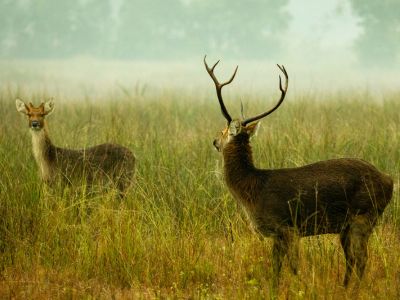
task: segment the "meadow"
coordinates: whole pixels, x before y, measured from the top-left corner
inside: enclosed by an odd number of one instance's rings
[[[271,241],[254,235],[245,216],[224,185],[222,173],[222,156],[212,147],[213,136],[225,126],[211,82],[208,89],[197,91],[172,88],[118,88],[90,97],[84,93],[73,98],[55,99],[55,111],[48,119],[50,135],[57,146],[79,148],[110,141],[124,145],[135,153],[137,161],[134,187],[122,202],[111,193],[89,197],[74,191],[55,193],[43,187],[38,176],[37,167],[33,158],[27,120],[15,111],[15,97],[36,103],[51,96],[41,90],[4,87],[0,90],[0,113],[2,117],[0,139],[0,298],[32,299],[59,298],[151,299],[156,298],[191,299],[268,299],[276,296],[283,299],[354,299],[356,294],[362,299],[400,299],[400,207],[399,197],[400,159],[400,92],[386,92],[378,102],[366,89],[341,92],[295,93],[290,90],[284,103],[275,113],[263,120],[259,133],[252,141],[256,166],[264,168],[294,167],[329,158],[356,157],[365,159],[393,177],[395,182],[394,196],[369,242],[369,258],[365,276],[359,288],[343,289],[342,283],[345,266],[344,256],[337,236],[329,235],[304,238],[301,243],[299,276],[292,276],[285,260],[278,295],[272,295],[271,260]],[[226,104],[233,115],[239,116],[241,99],[248,115],[259,113],[274,105],[278,90],[267,92],[226,93]]]

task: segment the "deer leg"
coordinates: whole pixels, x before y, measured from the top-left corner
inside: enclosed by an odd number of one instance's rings
[[[288,253],[289,264],[292,271],[294,275],[297,275],[298,271],[299,253],[299,236],[294,232],[289,232],[287,237]]]
[[[346,261],[346,270],[344,280],[344,286],[347,287],[352,274],[353,269],[355,262],[354,256],[351,250],[351,237],[349,233],[350,229],[348,225],[340,234],[340,240],[342,247],[343,248]]]
[[[278,287],[279,283],[279,274],[281,270],[283,260],[286,254],[286,249],[284,239],[282,236],[275,236],[273,240],[273,247],[272,251],[273,261],[273,285],[274,289]]]
[[[372,231],[372,225],[371,227],[367,214],[362,216],[357,216],[354,221],[351,225],[351,232],[350,232],[352,240],[352,248],[355,257],[356,271],[359,282],[362,279],[364,272],[367,260],[368,260],[368,253],[367,249],[369,237]]]
[[[117,183],[117,186],[118,196],[120,200],[124,199],[126,197],[129,184],[126,179],[122,178],[120,178]]]
[[[368,237],[362,239],[359,243],[359,247],[355,250],[356,264],[356,270],[358,279],[361,280],[364,274],[365,269],[368,258],[368,253],[367,249],[368,243]]]
[[[117,176],[116,175],[113,179],[114,189],[115,187],[118,196],[120,200],[124,199],[128,193],[130,188],[132,184],[132,180],[128,175],[130,174],[121,174]]]
[[[291,269],[292,273],[296,275],[298,270],[299,248],[299,237],[295,230],[291,229],[286,229],[281,233],[280,237],[281,247],[283,254],[282,261],[284,257],[287,253],[289,265]]]
[[[274,236],[273,252],[273,266],[274,276],[278,279],[280,273],[284,257],[288,254],[291,256],[289,262],[293,272],[295,273],[297,272],[297,268],[298,248],[296,244],[297,243],[293,243],[295,235],[292,231],[286,231],[281,234],[275,237]],[[293,248],[293,244],[295,244]]]
[[[274,238],[273,242],[273,248],[272,252],[273,260],[273,271],[275,278],[279,277],[279,275],[284,257],[286,254],[286,249],[283,237],[279,236],[278,236]]]

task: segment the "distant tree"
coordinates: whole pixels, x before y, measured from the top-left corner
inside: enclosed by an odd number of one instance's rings
[[[121,24],[117,39],[118,46],[115,50],[116,57],[129,58],[159,58],[163,59],[168,58],[175,57],[183,43],[181,33],[186,28],[186,13],[184,5],[178,0],[154,0],[150,1],[142,0],[124,1],[120,11]]]
[[[0,54],[4,57],[45,58],[62,58],[80,55],[102,55],[106,49],[103,45],[107,45],[109,34],[108,29],[112,28],[110,14],[110,1],[106,0],[100,1],[89,0],[61,1],[42,0],[28,1],[21,1],[0,0],[1,5],[0,16]]]
[[[280,51],[281,40],[280,36],[288,28],[289,16],[285,10],[288,0],[281,1],[265,0],[234,1],[226,0],[197,0],[187,1],[171,0],[167,1],[163,0],[143,1],[125,1],[121,11],[122,25],[120,55],[135,55],[147,57],[172,58],[178,58],[202,55],[206,52],[218,52],[226,57],[231,55],[236,57],[251,58],[257,58],[269,56]]]
[[[364,31],[355,42],[355,48],[362,63],[371,66],[382,66],[391,67],[400,62],[400,1],[396,0],[383,0],[379,1],[369,0],[350,0],[354,12],[360,19],[360,23]]]
[[[0,56],[5,57],[50,58],[62,58],[81,55],[103,58],[152,59],[176,59],[196,57],[215,52],[226,57],[255,59],[269,57],[281,51],[281,36],[288,27],[289,17],[285,9],[288,1],[260,0],[237,1],[225,0],[74,0],[69,1],[59,0],[0,0]]]
[[[228,56],[232,55],[236,57],[249,58],[257,59],[272,56],[282,51],[282,42],[281,37],[287,28],[290,20],[290,16],[285,10],[288,0],[281,1],[265,0],[234,1],[226,0],[215,1],[209,0],[205,1],[197,0],[193,3],[193,15],[190,23],[193,31],[192,35],[201,37],[206,46],[209,51],[221,52]]]
[[[21,3],[21,1],[4,0],[0,0],[0,54],[4,57],[12,57],[24,52],[26,47],[25,41],[30,39],[32,35],[32,26],[29,21],[29,6]]]

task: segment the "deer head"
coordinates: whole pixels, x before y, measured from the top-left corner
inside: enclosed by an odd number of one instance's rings
[[[36,131],[40,131],[44,127],[45,121],[45,117],[54,111],[54,106],[53,99],[46,102],[42,102],[38,107],[34,107],[32,103],[26,104],[22,101],[20,99],[16,99],[16,105],[17,111],[24,114],[28,117],[29,123],[29,128]]]
[[[258,129],[259,125],[257,121],[269,115],[279,107],[285,98],[288,87],[288,75],[284,67],[284,66],[277,65],[284,75],[285,77],[285,84],[283,88],[282,86],[281,76],[279,76],[279,87],[281,92],[281,96],[277,104],[271,109],[254,117],[239,119],[232,119],[227,110],[224,104],[221,89],[232,82],[238,70],[238,65],[235,69],[234,73],[228,81],[221,83],[218,81],[214,73],[215,68],[219,62],[219,60],[210,68],[206,62],[206,55],[204,58],[204,62],[207,72],[215,83],[216,91],[222,113],[227,121],[227,126],[222,130],[213,143],[217,150],[221,152],[230,141],[236,137],[243,134],[251,137],[255,135]]]

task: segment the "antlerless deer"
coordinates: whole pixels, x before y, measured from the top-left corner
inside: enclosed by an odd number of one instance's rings
[[[284,257],[288,255],[290,267],[297,274],[298,249],[299,237],[331,233],[339,234],[346,260],[346,270],[344,278],[344,286],[348,285],[354,267],[359,280],[362,278],[366,264],[368,240],[378,219],[392,198],[393,184],[392,178],[376,169],[377,168],[365,161],[359,159],[347,158],[327,160],[296,168],[274,169],[259,169],[254,166],[250,138],[256,132],[258,125],[257,121],[269,115],[279,107],[285,98],[288,86],[288,76],[284,67],[278,65],[285,78],[284,88],[279,76],[281,96],[276,106],[264,113],[244,120],[232,119],[225,106],[221,92],[222,87],[232,82],[237,72],[237,66],[232,77],[226,82],[220,84],[214,74],[214,70],[219,61],[209,68],[204,57],[205,67],[215,84],[217,95],[222,113],[228,123],[214,142],[214,146],[223,156],[225,181],[230,191],[246,211],[256,230],[261,234],[273,238],[273,263],[275,279],[278,277]]]
[[[37,163],[42,180],[52,187],[57,184],[77,186],[87,185],[90,189],[97,185],[102,188],[104,185],[111,186],[119,191],[120,196],[124,196],[127,189],[132,183],[133,179],[135,164],[135,158],[132,152],[128,149],[119,145],[107,143],[84,149],[77,150],[61,148],[54,145],[51,140],[48,133],[47,122],[45,118],[53,111],[54,105],[52,101],[41,103],[38,107],[34,107],[32,103],[26,104],[17,98],[16,103],[17,110],[27,116],[32,137],[33,154]]]

